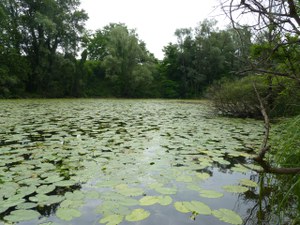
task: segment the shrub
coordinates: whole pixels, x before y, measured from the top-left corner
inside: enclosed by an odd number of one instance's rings
[[[223,80],[219,81],[210,87],[208,91],[209,97],[213,100],[215,108],[222,114],[240,117],[261,117],[259,102],[253,86],[255,84],[259,94],[270,116],[272,117],[296,115],[300,112],[300,87],[298,83],[286,78],[282,78],[263,76],[249,76],[234,80]]]

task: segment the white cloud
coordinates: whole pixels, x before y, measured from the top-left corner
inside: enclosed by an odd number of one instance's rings
[[[90,19],[87,23],[87,28],[93,30],[99,29],[112,22],[116,23],[120,22],[126,24],[129,28],[136,29],[139,36],[146,44],[147,48],[150,52],[154,53],[156,57],[162,59],[163,55],[162,48],[170,42],[175,42],[174,32],[178,28],[196,27],[198,23],[206,18],[211,18],[215,13],[214,8],[218,5],[217,0],[150,0],[82,0],[81,6],[88,14]]]

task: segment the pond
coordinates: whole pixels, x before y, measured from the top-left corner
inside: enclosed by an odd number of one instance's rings
[[[53,225],[62,224],[119,224],[123,225],[136,224],[146,225],[161,224],[165,225],[200,224],[211,225],[238,224],[246,224],[256,203],[258,175],[250,169],[256,167],[251,159],[260,145],[263,131],[263,124],[259,121],[247,119],[228,119],[215,115],[209,103],[205,101],[84,99],[71,100],[0,100],[0,224],[8,223]]]

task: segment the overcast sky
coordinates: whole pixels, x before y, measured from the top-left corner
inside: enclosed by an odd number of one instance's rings
[[[206,18],[210,19],[220,11],[215,9],[218,5],[218,0],[81,0],[81,7],[89,14],[89,19],[86,24],[88,29],[94,30],[102,28],[112,22],[115,23],[124,23],[131,29],[136,29],[140,39],[145,42],[148,50],[153,53],[157,58],[162,59],[163,55],[162,48],[170,42],[175,42],[176,40],[174,33],[177,28],[181,28],[196,27],[198,23]],[[221,21],[225,18],[223,16],[216,18]]]

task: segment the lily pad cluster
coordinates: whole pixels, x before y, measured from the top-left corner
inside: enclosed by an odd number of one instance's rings
[[[240,220],[235,212],[211,208],[208,200],[221,201],[225,195],[230,196],[237,202],[237,195],[256,188],[256,182],[248,179],[249,167],[242,166],[250,163],[255,148],[259,145],[259,122],[250,120],[243,121],[214,117],[207,103],[186,104],[174,101],[92,100],[26,100],[0,102],[2,110],[0,120],[0,218],[9,223],[38,220],[46,216],[44,208],[50,207],[57,221],[75,221],[86,216],[93,217],[101,224],[118,224],[124,221],[131,222],[151,219],[154,207],[161,211],[165,209],[189,213],[195,217],[199,215],[213,216],[228,223],[239,224]],[[213,180],[214,173],[239,174],[239,179],[221,186]],[[179,199],[185,192],[192,193],[194,199]],[[94,209],[87,212],[84,208],[92,205]],[[207,187],[211,181],[211,188]]]

